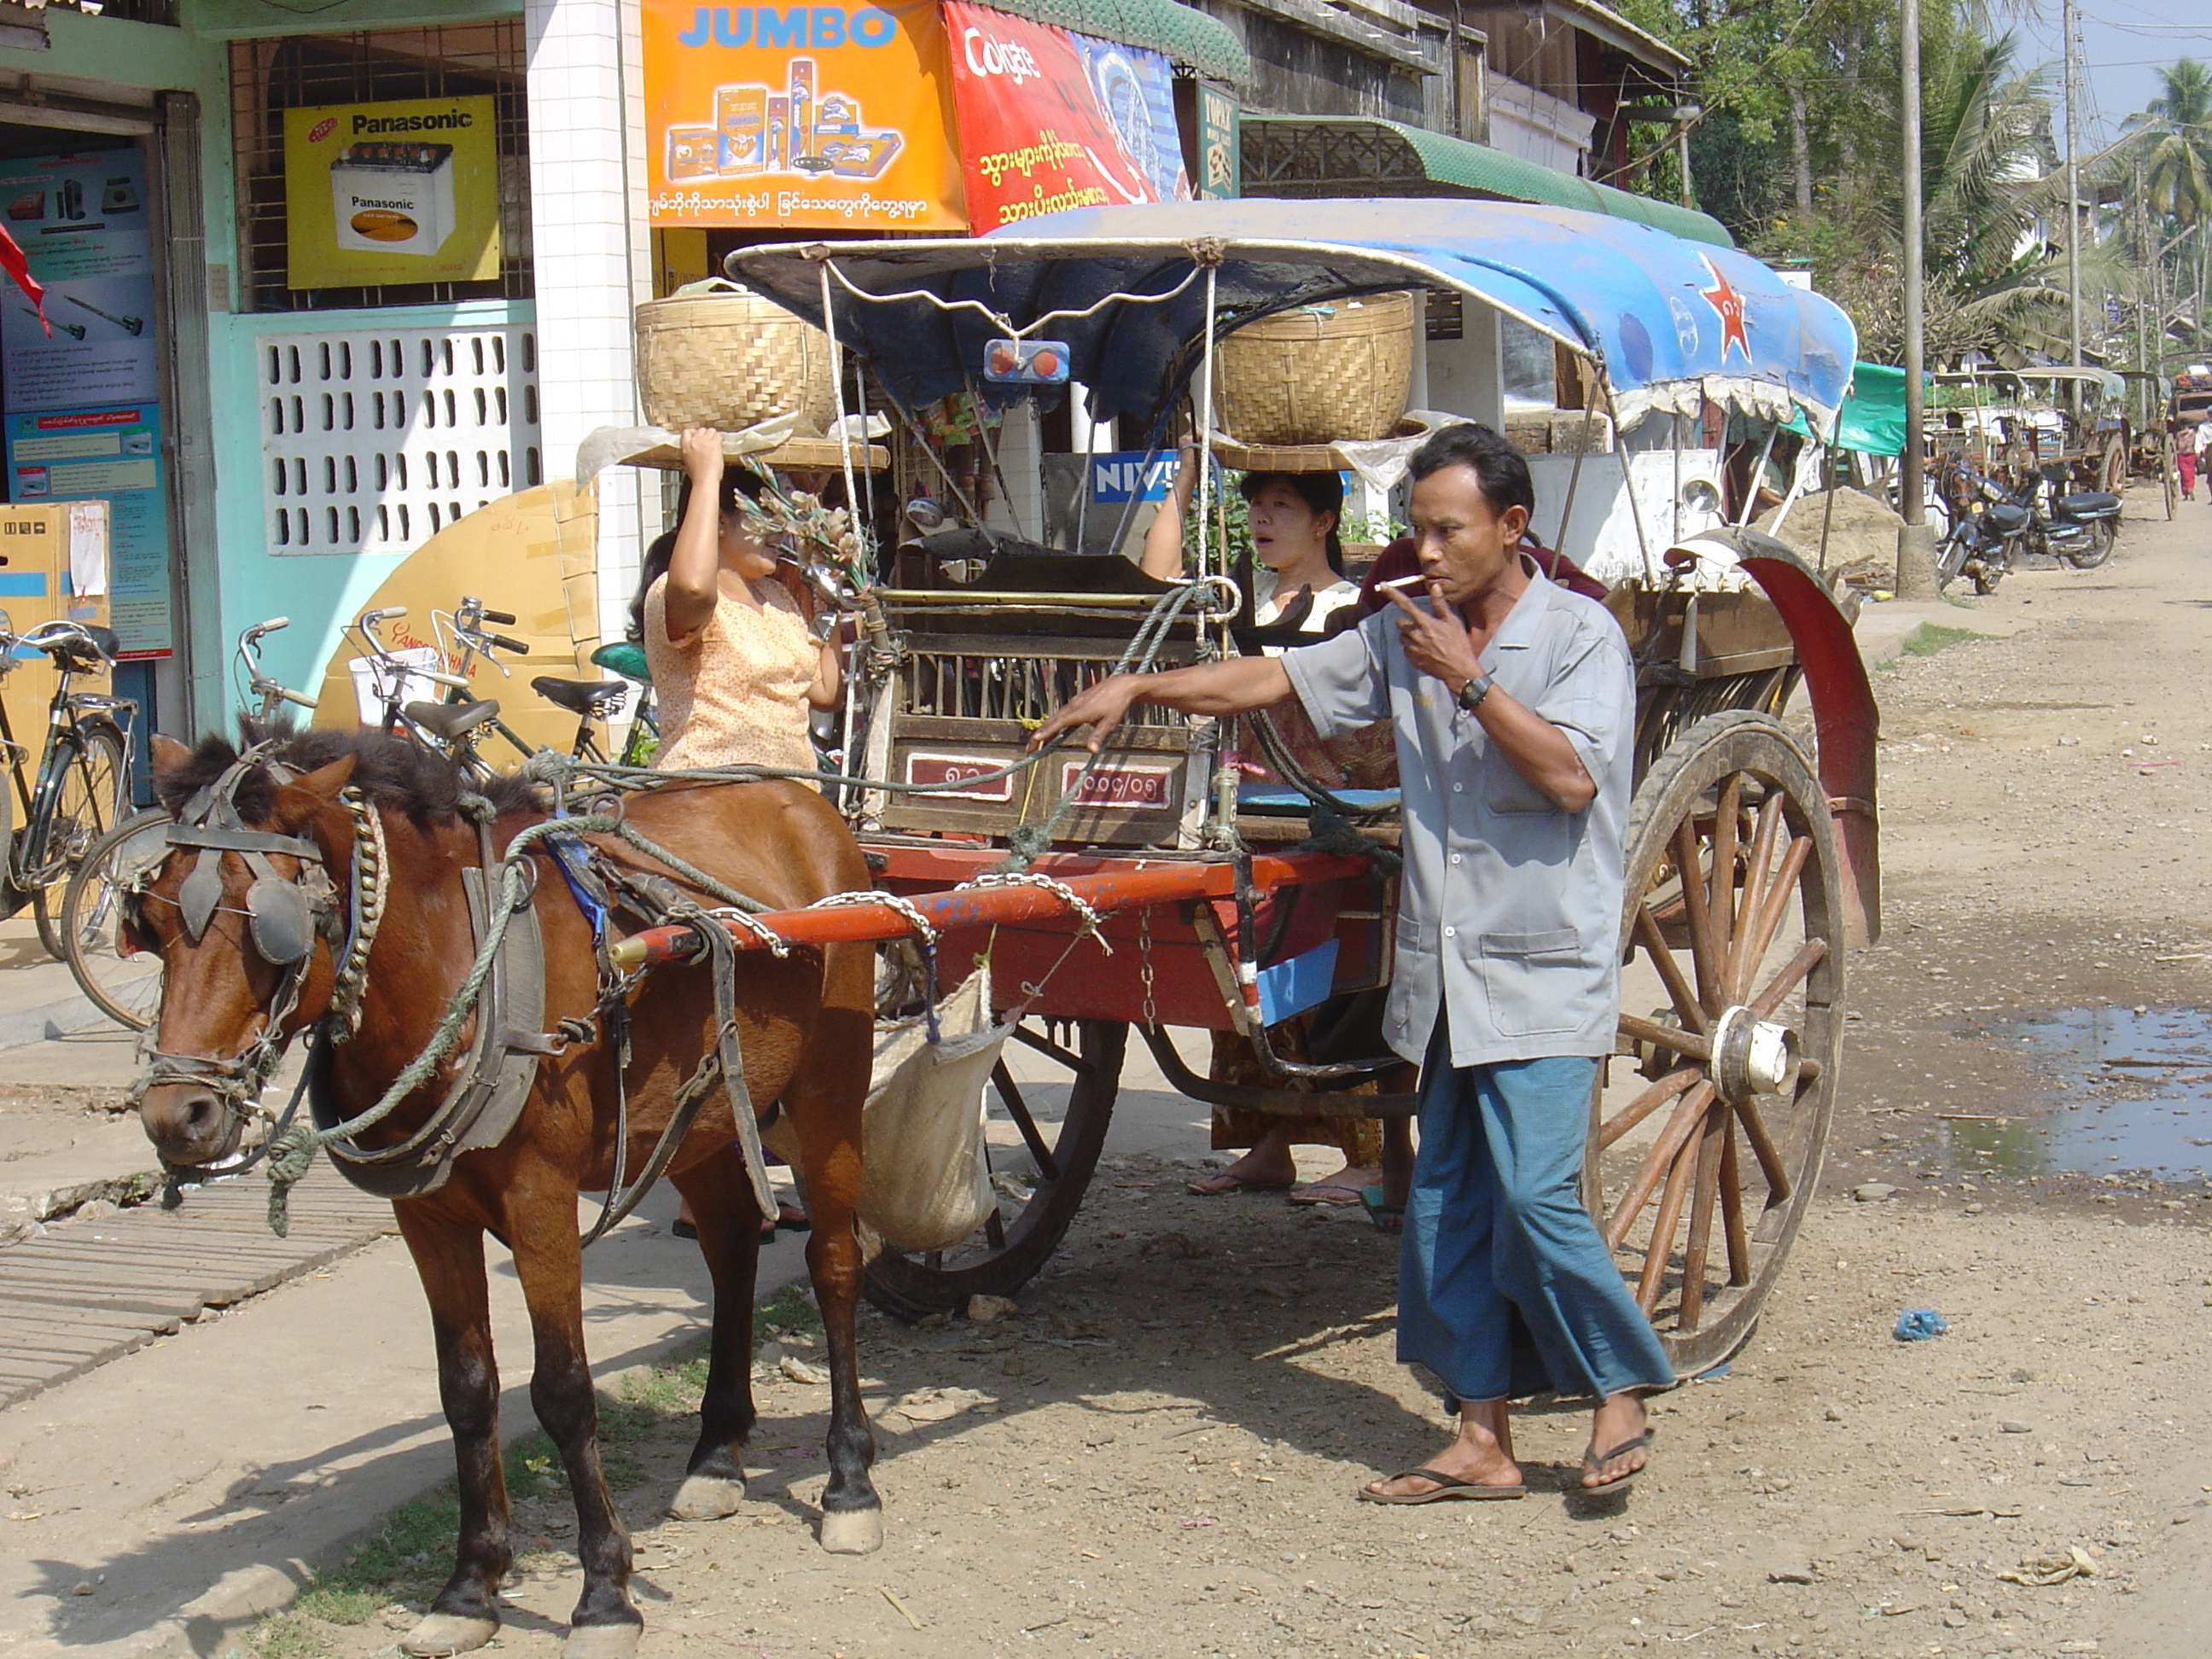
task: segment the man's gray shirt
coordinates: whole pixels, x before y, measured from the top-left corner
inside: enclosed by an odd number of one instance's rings
[[[1625,829],[1629,805],[1635,713],[1634,665],[1620,629],[1603,607],[1532,572],[1529,584],[1480,658],[1498,689],[1566,733],[1596,788],[1593,801],[1579,813],[1565,812],[1526,779],[1440,681],[1416,672],[1406,657],[1395,606],[1325,642],[1288,651],[1279,659],[1316,730],[1325,737],[1388,719],[1395,726],[1402,793],[1404,875],[1385,1037],[1395,1052],[1415,1063],[1424,1059],[1443,998],[1449,998],[1451,1062],[1456,1066],[1562,1055],[1603,1055],[1615,1046]]]

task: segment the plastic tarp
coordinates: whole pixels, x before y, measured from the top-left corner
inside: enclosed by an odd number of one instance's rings
[[[1600,362],[1625,429],[1654,410],[1696,414],[1706,400],[1783,421],[1802,409],[1820,434],[1829,433],[1851,374],[1856,333],[1846,315],[1826,299],[1793,288],[1752,257],[1607,216],[1545,205],[1468,200],[1245,200],[1083,209],[1042,217],[983,238],[788,245],[736,251],[725,262],[728,274],[820,325],[828,259],[840,343],[865,354],[894,397],[910,410],[980,381],[986,341],[1017,331],[1069,343],[1073,378],[1089,387],[1093,416],[1133,418],[1136,432],[1157,437],[1200,364],[1207,288],[1199,262],[1212,258],[1224,331],[1263,315],[1334,298],[1417,287],[1460,292]]]
[[[1856,365],[1852,381],[1841,406],[1832,447],[1866,454],[1893,457],[1901,454],[1906,433],[1904,370],[1895,367],[1863,362]],[[1808,434],[1807,424],[1801,416],[1789,422],[1786,428]]]

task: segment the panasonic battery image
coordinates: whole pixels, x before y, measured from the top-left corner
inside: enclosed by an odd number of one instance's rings
[[[435,253],[454,230],[453,145],[404,142],[368,142],[347,144],[331,161],[330,172],[335,240],[338,248],[357,252],[428,255]]]

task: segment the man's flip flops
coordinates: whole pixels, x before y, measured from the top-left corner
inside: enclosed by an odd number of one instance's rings
[[[1403,1471],[1384,1479],[1391,1480],[1416,1478],[1436,1483],[1430,1491],[1409,1494],[1388,1494],[1373,1492],[1370,1483],[1357,1487],[1357,1496],[1362,1501],[1389,1504],[1420,1504],[1443,1500],[1496,1501],[1518,1499],[1525,1495],[1525,1486],[1519,1484],[1509,1486],[1488,1485],[1468,1480],[1425,1467]]]
[[[1638,1449],[1649,1447],[1654,1440],[1656,1431],[1648,1428],[1643,1434],[1617,1444],[1601,1456],[1597,1453],[1594,1440],[1586,1449],[1581,1462],[1585,1474],[1596,1473],[1616,1459]],[[1615,1480],[1594,1486],[1583,1486],[1579,1489],[1586,1492],[1601,1492],[1625,1489],[1650,1466],[1646,1463]]]

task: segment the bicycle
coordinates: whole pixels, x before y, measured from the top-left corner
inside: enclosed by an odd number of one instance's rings
[[[167,854],[168,812],[151,807],[117,823],[88,848],[69,881],[61,908],[60,929],[69,967],[81,990],[106,1016],[129,1030],[145,1030],[159,1006],[162,977],[161,959],[126,935],[122,898]],[[234,684],[242,674],[242,702],[258,702],[253,719],[263,730],[274,726],[284,703],[313,712],[316,699],[287,688],[260,671],[260,642],[264,636],[289,626],[281,616],[250,627],[238,639],[234,656]]]
[[[62,620],[48,622],[17,635],[0,612],[0,675],[13,670],[24,649],[49,656],[57,674],[57,686],[48,706],[46,733],[35,769],[27,766],[31,750],[16,738],[0,702],[0,746],[13,775],[13,790],[0,788],[0,843],[7,853],[0,874],[0,920],[32,907],[42,945],[58,960],[66,958],[60,917],[66,884],[90,848],[123,815],[128,804],[131,743],[127,729],[137,705],[129,699],[70,690],[75,678],[111,673],[119,641],[108,629]],[[20,829],[12,821],[18,805],[23,815]]]
[[[485,731],[501,737],[525,761],[538,751],[503,720],[498,699],[481,697],[473,691],[468,676],[477,660],[487,662],[507,678],[512,672],[495,653],[526,654],[529,643],[489,630],[490,627],[511,627],[517,622],[514,614],[489,610],[475,596],[465,596],[452,613],[432,611],[433,626],[446,660],[458,664],[457,675],[428,677],[447,690],[442,699],[406,703],[401,712],[409,725],[434,735],[441,749],[472,775],[489,776],[494,769],[476,748]],[[590,681],[539,675],[530,682],[532,690],[578,718],[568,757],[580,761],[604,762],[606,757],[597,738],[598,727],[617,713],[629,689],[623,680]]]

